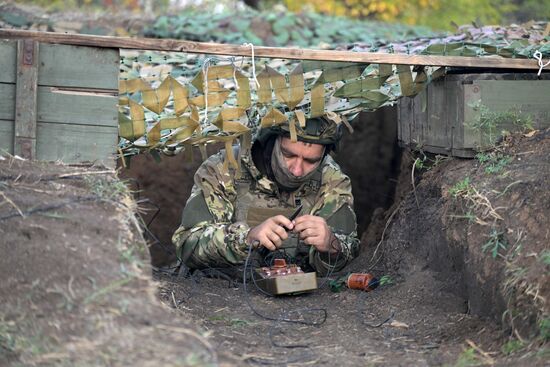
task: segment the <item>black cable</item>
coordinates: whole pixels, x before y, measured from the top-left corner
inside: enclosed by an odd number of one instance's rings
[[[268,335],[272,346],[274,347],[291,349],[298,348],[310,348],[310,346],[305,344],[283,344],[277,343],[274,339],[273,331],[276,329],[277,324],[273,323],[268,332]]]
[[[270,359],[259,357],[255,357],[257,356],[247,358],[246,360],[253,363],[264,365],[278,365],[285,366],[298,363],[304,364],[308,362],[314,358],[315,354],[309,350],[307,350],[302,353],[292,358],[287,358],[283,361],[279,356],[275,359]],[[307,360],[303,357],[308,357]]]
[[[395,311],[390,309],[390,313],[388,317],[387,317],[382,321],[378,323],[374,324],[369,323],[364,320],[363,313],[366,310],[362,310],[360,306],[363,302],[364,304],[365,298],[372,292],[368,292],[364,291],[359,296],[357,302],[357,318],[358,320],[361,324],[370,328],[376,328],[380,327],[393,319],[395,315]]]
[[[148,198],[144,198],[146,199],[136,201],[139,205],[144,204],[148,204],[154,207],[156,210],[153,215],[146,224],[147,227],[151,225],[151,224],[156,218],[159,213],[160,213],[161,209],[159,205],[153,202]]]
[[[331,260],[330,262],[331,257],[332,256],[328,255],[329,263],[328,262],[329,267],[329,271],[327,273],[324,277],[324,281],[317,287],[320,289],[325,287],[328,283],[330,280],[330,276],[334,273],[335,267],[341,254],[341,249],[337,251],[337,255],[334,261],[334,265],[331,266]],[[333,245],[334,241],[338,241],[338,240],[334,235],[334,237],[330,244],[329,248],[334,248]]]
[[[243,275],[243,285],[244,297],[247,304],[253,312],[256,315],[267,320],[302,324],[310,326],[318,326],[322,324],[326,321],[327,315],[326,309],[322,308],[313,308],[297,309],[292,311],[298,312],[301,311],[313,312],[320,311],[322,314],[320,321],[307,321],[282,317],[273,317],[269,315],[265,315],[259,311],[253,306],[249,297],[247,286],[247,272],[250,271],[250,275],[254,278],[253,270],[251,267],[249,271],[249,262],[252,252],[252,243],[248,248],[248,252],[245,261]]]
[[[153,241],[152,245],[158,243],[165,252],[171,256],[177,254],[173,247],[166,244],[159,239],[149,228],[152,222],[160,211],[160,207],[156,204],[152,203],[149,199],[145,199],[137,204],[147,203],[152,205],[158,209],[156,213],[149,222],[150,223],[146,223],[142,215],[138,212],[136,213],[139,220],[143,227],[145,234],[149,236]]]
[[[17,212],[5,215],[0,217],[0,221],[10,219],[14,217],[24,216],[23,217],[31,215],[37,213],[48,211],[61,208],[69,205],[74,203],[78,203],[97,200],[101,199],[100,197],[93,195],[95,196],[88,196],[81,198],[73,199],[65,201],[60,203],[49,205],[37,207],[26,211],[21,213],[17,211]]]

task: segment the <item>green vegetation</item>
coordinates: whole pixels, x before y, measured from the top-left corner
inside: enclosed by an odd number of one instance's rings
[[[296,14],[281,9],[259,12],[252,10],[242,11],[230,10],[213,14],[202,9],[187,9],[176,15],[160,16],[153,25],[145,30],[145,36],[151,37],[184,39],[194,41],[240,44],[247,42],[257,45],[282,46],[288,46],[293,45],[306,48],[332,47],[342,44],[350,44],[356,42],[366,43],[374,46],[388,42],[403,41],[411,38],[436,36],[431,30],[421,27],[354,20],[349,18],[324,15],[311,12]]]
[[[463,219],[467,219],[468,221],[468,222],[472,223],[476,221],[476,216],[471,211],[467,211],[465,214],[459,215],[450,215],[450,217],[454,218]]]
[[[251,325],[255,324],[254,323],[250,321],[242,319],[234,318],[228,318],[227,316],[223,315],[214,315],[216,316],[211,316],[207,318],[210,321],[219,321],[223,322],[228,325],[226,326],[235,327],[243,327]]]
[[[449,189],[449,194],[454,198],[465,195],[471,192],[472,191],[472,187],[469,176],[464,178],[464,179],[458,182]]]
[[[28,336],[25,336],[21,325],[16,324],[14,321],[5,321],[5,317],[0,314],[0,355],[5,355],[15,357],[17,357],[22,354],[29,356],[35,356],[49,352],[50,350],[49,344],[50,340],[37,330],[32,330],[32,335]],[[29,332],[29,329],[25,328],[25,332]],[[25,323],[28,321],[22,321]]]
[[[391,276],[387,275],[383,275],[379,280],[379,282],[380,286],[389,285],[393,284],[394,282]]]
[[[478,114],[475,119],[467,124],[467,126],[481,134],[484,141],[486,140],[490,145],[494,145],[500,137],[510,131],[516,132],[533,130],[533,119],[531,115],[525,114],[516,108],[511,108],[505,111],[493,111],[479,101],[469,106]]]
[[[490,250],[492,257],[495,258],[500,255],[502,256],[499,251],[502,250],[506,250],[508,245],[504,237],[502,232],[498,232],[494,227],[489,234],[489,240],[482,246],[482,250],[484,253]]]
[[[540,260],[542,263],[548,266],[550,266],[550,250],[545,250],[539,255],[541,255]]]
[[[123,195],[128,192],[128,188],[124,182],[118,179],[102,175],[93,175],[89,176],[85,176],[84,180],[92,193],[102,200],[107,201],[114,201],[119,198]]]
[[[507,342],[501,347],[501,351],[506,355],[510,355],[515,353],[519,351],[525,347],[525,345],[522,341],[514,339],[512,339]]]
[[[453,367],[467,367],[480,366],[485,364],[484,360],[474,348],[467,348],[460,354],[458,358]]]
[[[474,22],[479,26],[486,24],[495,24],[510,21],[524,21],[540,18],[542,14],[550,14],[550,5],[545,2],[531,0],[525,1],[495,0],[356,0],[310,0],[299,2],[291,0],[284,0],[285,4],[292,10],[299,11],[305,7],[309,7],[321,12],[334,15],[346,15],[358,18],[426,25],[436,29],[452,29],[454,24],[462,24]]]
[[[414,163],[414,168],[417,170],[424,170],[428,171],[442,163],[444,161],[451,157],[439,155],[430,155],[425,153],[420,146],[416,148],[419,152],[421,156],[416,159]]]
[[[546,342],[550,341],[550,318],[546,317],[547,318],[542,318],[539,322],[539,326],[540,338],[545,342]]]
[[[168,0],[142,1],[128,0],[18,0],[18,2],[36,5],[40,6],[51,11],[83,9],[90,11],[103,11],[107,8],[120,10],[125,9],[134,12],[145,11],[147,7],[146,3],[150,3],[151,10],[158,11],[167,11],[170,1]]]
[[[476,157],[480,163],[485,165],[485,172],[490,174],[494,174],[499,173],[514,159],[510,156],[506,155],[496,152],[481,152],[476,155]]]

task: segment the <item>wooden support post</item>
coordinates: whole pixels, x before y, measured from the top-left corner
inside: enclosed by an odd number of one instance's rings
[[[17,46],[17,66],[16,89],[15,123],[14,134],[14,154],[27,159],[34,159],[36,156],[36,136],[37,114],[37,93],[38,61],[39,43],[31,39],[19,40]]]

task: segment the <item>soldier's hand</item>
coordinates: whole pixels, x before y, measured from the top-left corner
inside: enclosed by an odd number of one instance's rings
[[[264,247],[271,251],[273,251],[280,247],[283,241],[288,238],[287,230],[291,230],[294,228],[294,224],[289,219],[282,215],[277,215],[266,220],[249,231],[247,238],[247,242],[251,244],[258,240],[260,246]]]
[[[301,239],[304,243],[315,247],[318,251],[322,252],[337,253],[340,249],[340,245],[338,239],[333,234],[326,222],[324,218],[318,216],[308,215],[298,217],[294,221],[294,231],[299,233]]]

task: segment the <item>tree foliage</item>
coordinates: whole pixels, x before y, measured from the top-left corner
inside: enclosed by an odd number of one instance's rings
[[[304,10],[304,8],[327,14],[345,16],[363,19],[372,19],[393,22],[401,22],[412,25],[426,25],[436,29],[452,29],[454,24],[459,25],[474,22],[478,24],[499,24],[509,19],[518,18],[515,14],[523,11],[522,18],[531,15],[543,20],[550,15],[550,2],[540,2],[536,4],[531,0],[412,0],[308,0],[299,2],[291,0],[284,0],[285,5],[291,10],[296,11]],[[529,4],[527,14],[525,11],[524,2]]]
[[[169,0],[86,0],[18,0],[22,3],[26,3],[40,6],[46,9],[56,11],[70,9],[75,9],[108,10],[108,9],[117,10],[125,9],[134,12],[143,12],[148,9],[157,10],[167,9],[169,4]]]

